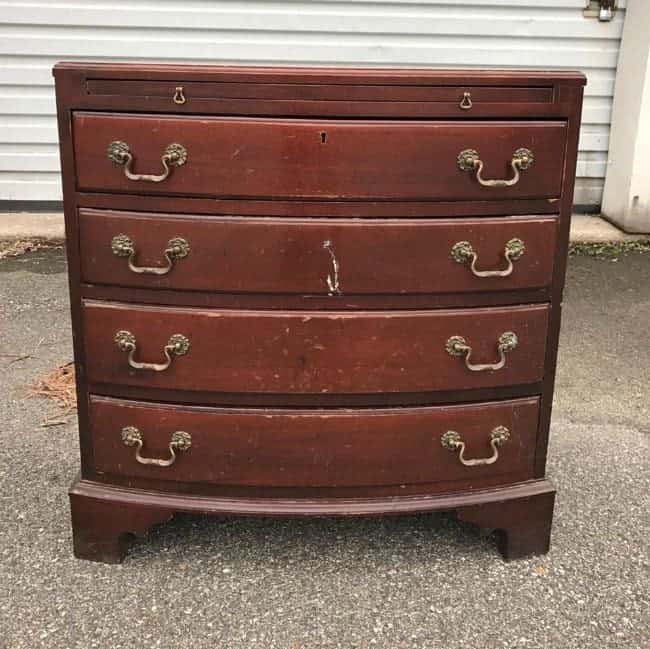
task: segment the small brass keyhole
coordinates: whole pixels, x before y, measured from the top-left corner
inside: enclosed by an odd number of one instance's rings
[[[327,142],[327,133],[323,131],[323,132],[320,133],[321,143],[322,144],[326,144]]]
[[[175,92],[173,98],[174,103],[181,105],[185,103],[186,103],[186,98],[184,94],[184,87],[180,86],[175,88]]]

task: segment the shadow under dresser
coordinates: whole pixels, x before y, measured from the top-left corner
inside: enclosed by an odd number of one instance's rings
[[[555,492],[545,469],[584,77],[572,72],[398,69],[256,68],[62,63],[55,66],[78,400],[82,471],[70,490],[75,555],[109,563],[123,559],[127,540],[180,513],[288,516],[355,516],[455,510],[461,519],[495,530],[503,556],[514,558],[548,550]]]

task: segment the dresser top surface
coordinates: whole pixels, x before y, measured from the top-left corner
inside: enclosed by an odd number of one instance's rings
[[[54,66],[54,76],[70,74],[92,77],[99,74],[103,78],[112,78],[142,80],[151,79],[162,80],[182,77],[189,80],[237,80],[241,82],[265,82],[371,84],[378,83],[404,85],[432,84],[437,85],[455,85],[462,84],[485,85],[503,84],[508,85],[548,86],[557,84],[582,86],[586,84],[586,77],[581,72],[568,70],[514,69],[476,69],[340,67],[233,66],[223,65],[180,65],[137,63],[110,63],[60,62]]]

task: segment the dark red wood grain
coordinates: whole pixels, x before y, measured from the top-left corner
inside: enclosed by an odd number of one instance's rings
[[[449,489],[448,481],[463,481],[463,487],[480,488],[484,477],[501,476],[504,483],[531,478],[538,413],[538,398],[480,404],[415,408],[346,410],[277,410],[206,408],[132,402],[92,397],[90,406],[91,422],[96,467],[99,472],[159,480],[218,484],[287,487],[356,486],[440,483],[440,491]],[[121,429],[127,426],[135,426],[141,431],[144,441],[143,456],[169,458],[168,445],[173,431],[187,431],[192,437],[192,447],[180,453],[171,468],[143,465],[135,460],[134,449],[121,443]],[[492,465],[468,467],[461,465],[457,454],[442,447],[439,440],[448,429],[458,431],[467,443],[467,457],[489,457],[492,453],[489,443],[489,432],[496,426],[507,426],[512,438],[499,450],[499,459]]]
[[[185,114],[299,116],[369,118],[450,118],[467,121],[478,118],[568,118],[572,113],[572,103],[564,99],[562,91],[584,84],[584,77],[578,73],[566,71],[527,70],[525,74],[515,70],[460,70],[418,69],[259,67],[141,65],[89,63],[85,64],[63,63],[55,66],[54,75],[72,82],[66,97],[76,109],[128,111]],[[188,87],[187,100],[182,106],[172,101],[176,86]],[[470,91],[475,99],[471,110],[461,110],[459,101],[464,91]],[[383,93],[372,91],[379,86]],[[321,86],[327,87],[325,91],[315,89]],[[359,96],[371,98],[358,101]],[[417,96],[419,100],[404,100]]]
[[[510,558],[548,550],[554,490],[544,477],[584,78],[580,73],[539,71],[247,67],[65,63],[55,68],[78,399],[82,475],[70,490],[76,556],[113,562],[123,557],[127,534],[140,534],[179,511],[276,515],[359,515],[458,509],[463,519],[502,531],[500,550]],[[453,453],[422,450],[430,440],[414,421],[442,422],[450,413],[468,424],[472,457],[483,452],[477,445],[492,412],[528,421],[520,447],[504,447],[502,461],[478,477],[461,477]],[[141,423],[148,450],[164,452],[168,423],[196,422],[195,440],[202,457],[193,469],[187,454],[178,459],[179,479],[133,473],[133,449],[119,446],[109,413],[128,414]],[[193,251],[166,279],[133,278],[106,245],[117,227],[128,224],[135,235],[142,263],[155,264],[174,224],[191,228]],[[527,251],[508,280],[476,281],[442,254],[456,234],[478,240],[479,259],[489,265],[499,262],[500,238],[524,226]],[[159,173],[162,149],[173,140],[188,145],[190,161],[159,185],[128,182],[106,157],[106,147],[112,139],[124,139],[133,147],[135,172]],[[140,360],[161,361],[163,343],[181,324],[192,337],[191,351],[158,376],[138,376],[112,342],[115,328],[134,328]],[[496,338],[504,329],[516,330],[521,342],[500,372],[473,373],[443,351],[446,335],[463,334],[476,350],[476,361],[495,361]],[[481,188],[470,173],[457,170],[456,157],[463,148],[479,149],[487,178],[507,177],[513,150],[523,146],[533,150],[537,160],[514,188]],[[309,252],[329,239],[341,264],[343,295],[326,295],[320,257]],[[168,92],[180,84],[188,91],[186,104],[174,104]],[[243,460],[254,451],[274,462],[252,468]],[[333,458],[309,473],[300,458]],[[224,421],[235,421],[247,435],[232,439]],[[471,91],[473,109],[461,111],[457,99]],[[536,416],[514,417],[533,402]],[[383,424],[389,420],[411,422],[404,429]],[[375,424],[377,438],[361,427],[363,421]],[[388,467],[388,452],[403,460]],[[231,481],[219,483],[217,468]],[[225,453],[217,456],[213,436]],[[356,447],[345,447],[345,433]]]
[[[184,512],[219,515],[312,516],[344,516],[395,515],[442,511],[456,511],[466,520],[499,534],[499,548],[506,559],[520,558],[532,553],[545,553],[549,547],[555,490],[549,481],[541,479],[477,490],[453,491],[441,494],[423,493],[413,495],[406,493],[382,494],[379,487],[371,497],[319,496],[278,496],[274,497],[214,495],[210,497],[154,490],[134,489],[120,485],[103,484],[85,479],[77,479],[71,487],[70,495],[75,555],[80,558],[118,564],[124,557],[129,537],[143,535],[154,525],[169,520],[175,512]]]
[[[348,201],[316,200],[302,201],[273,199],[261,200],[245,200],[197,197],[176,197],[96,192],[75,192],[77,206],[105,210],[114,210],[188,214],[266,217],[274,216],[282,218],[388,218],[392,219],[439,218],[463,218],[477,216],[502,216],[546,214],[557,215],[560,210],[560,198],[536,199],[512,199],[497,201],[486,200],[432,201]]]
[[[526,290],[497,291],[426,294],[367,294],[363,295],[287,294],[222,293],[199,291],[138,288],[83,283],[81,287],[82,296],[87,299],[141,304],[231,309],[330,310],[380,310],[400,310],[411,309],[422,310],[446,308],[491,306],[495,304],[503,306],[548,302],[551,294],[550,287]]]
[[[348,394],[414,392],[505,386],[537,382],[542,379],[547,330],[548,305],[462,310],[367,312],[326,312],[205,310],[84,302],[84,335],[88,365],[88,379],[93,382],[197,391],[258,393]],[[138,339],[138,361],[162,362],[164,347],[171,335],[181,333],[192,342],[188,354],[175,358],[168,370],[161,372],[130,369],[125,355],[112,340],[118,330],[128,330]],[[469,372],[461,357],[447,354],[445,343],[453,335],[463,336],[474,349],[473,362],[493,363],[498,359],[497,342],[502,332],[513,331],[519,338],[519,346],[507,355],[506,366],[498,371]]]
[[[225,81],[253,84],[260,83],[329,84],[366,85],[387,84],[392,86],[413,85],[425,85],[456,86],[464,84],[483,86],[533,87],[538,86],[584,86],[586,79],[582,73],[570,70],[462,68],[435,68],[419,67],[409,68],[318,66],[259,66],[201,65],[184,64],[76,62],[62,61],[54,66],[53,73],[58,78],[92,79],[97,78],[129,80],[148,80],[165,79],[208,82]]]
[[[551,217],[418,220],[357,219],[353,220],[214,217],[90,210],[82,209],[79,214],[83,281],[91,284],[228,293],[342,295],[492,292],[546,287],[551,281],[557,219]],[[164,251],[170,238],[183,237],[190,245],[190,255],[177,261],[169,274],[164,276],[137,274],[129,270],[126,259],[112,254],[111,240],[119,234],[127,234],[136,244],[138,265],[165,266]],[[456,242],[469,240],[479,256],[478,269],[505,269],[504,249],[506,242],[515,237],[525,242],[526,252],[516,263],[512,275],[504,278],[480,278],[473,275],[468,264],[458,264],[449,253]],[[338,281],[338,290],[331,292],[328,279]]]
[[[156,115],[124,115],[78,112],[73,116],[77,185],[80,190],[249,198],[359,199],[444,200],[493,200],[513,198],[551,198],[560,196],[566,126],[564,122],[470,122],[307,120],[201,117],[171,117]],[[181,143],[189,152],[186,165],[174,169],[167,180],[159,183],[133,181],[125,177],[123,169],[110,161],[105,151],[112,141],[126,141],[134,157],[133,173],[160,174],[162,153],[170,143]],[[479,185],[474,173],[460,170],[456,161],[463,149],[476,149],[485,163],[484,177],[510,178],[512,154],[522,146],[531,150],[536,158],[533,166],[522,173],[520,182],[511,187],[486,187]]]
[[[414,102],[437,102],[453,104],[457,109],[467,91],[472,103],[481,106],[486,103],[507,105],[512,102],[533,103],[549,103],[553,101],[553,86],[526,87],[457,85],[438,86],[428,85],[389,85],[381,84],[365,85],[359,84],[281,83],[211,82],[186,82],[181,86],[169,81],[141,81],[89,78],[86,85],[89,94],[132,97],[162,97],[173,100],[177,87],[182,87],[186,103],[198,99],[239,99],[337,101]]]

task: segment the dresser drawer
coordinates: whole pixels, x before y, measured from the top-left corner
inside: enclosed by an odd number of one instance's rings
[[[542,378],[548,319],[548,305],[456,310],[367,312],[248,311],[154,307],[85,301],[83,314],[88,380],[94,384],[111,384],[221,393],[271,393],[286,394],[422,392],[504,386],[539,382]],[[470,370],[466,364],[503,365],[500,369]],[[156,368],[138,368],[138,363],[156,363]]]
[[[447,293],[529,289],[550,285],[558,219],[551,217],[517,217],[437,220],[331,219],[282,219],[160,215],[80,209],[82,280],[92,284],[241,293],[287,293],[321,295]]]
[[[467,405],[388,409],[338,410],[285,410],[223,409],[149,404],[93,397],[90,402],[90,423],[95,468],[98,472],[136,478],[217,484],[298,487],[390,485],[459,481],[471,481],[470,487],[479,487],[484,480],[502,476],[505,482],[531,478],[536,436],[539,404],[537,398]],[[498,456],[493,463],[468,466],[461,463],[458,449],[442,445],[442,437],[450,430],[455,431],[465,445],[463,461],[494,457],[493,438]],[[168,445],[174,440],[175,460],[168,466],[141,463],[150,457],[168,462],[173,458]],[[187,435],[172,437],[179,430]]]
[[[449,200],[486,200],[510,198],[557,198],[561,192],[567,124],[558,121],[536,122],[465,121],[313,120],[111,114],[76,112],[73,121],[77,184],[79,190],[250,198]],[[483,163],[482,178],[513,181],[512,186],[485,186],[479,183],[479,160]],[[527,158],[516,152],[529,150]],[[148,173],[150,180],[136,178]],[[183,148],[168,149],[173,143]]]

